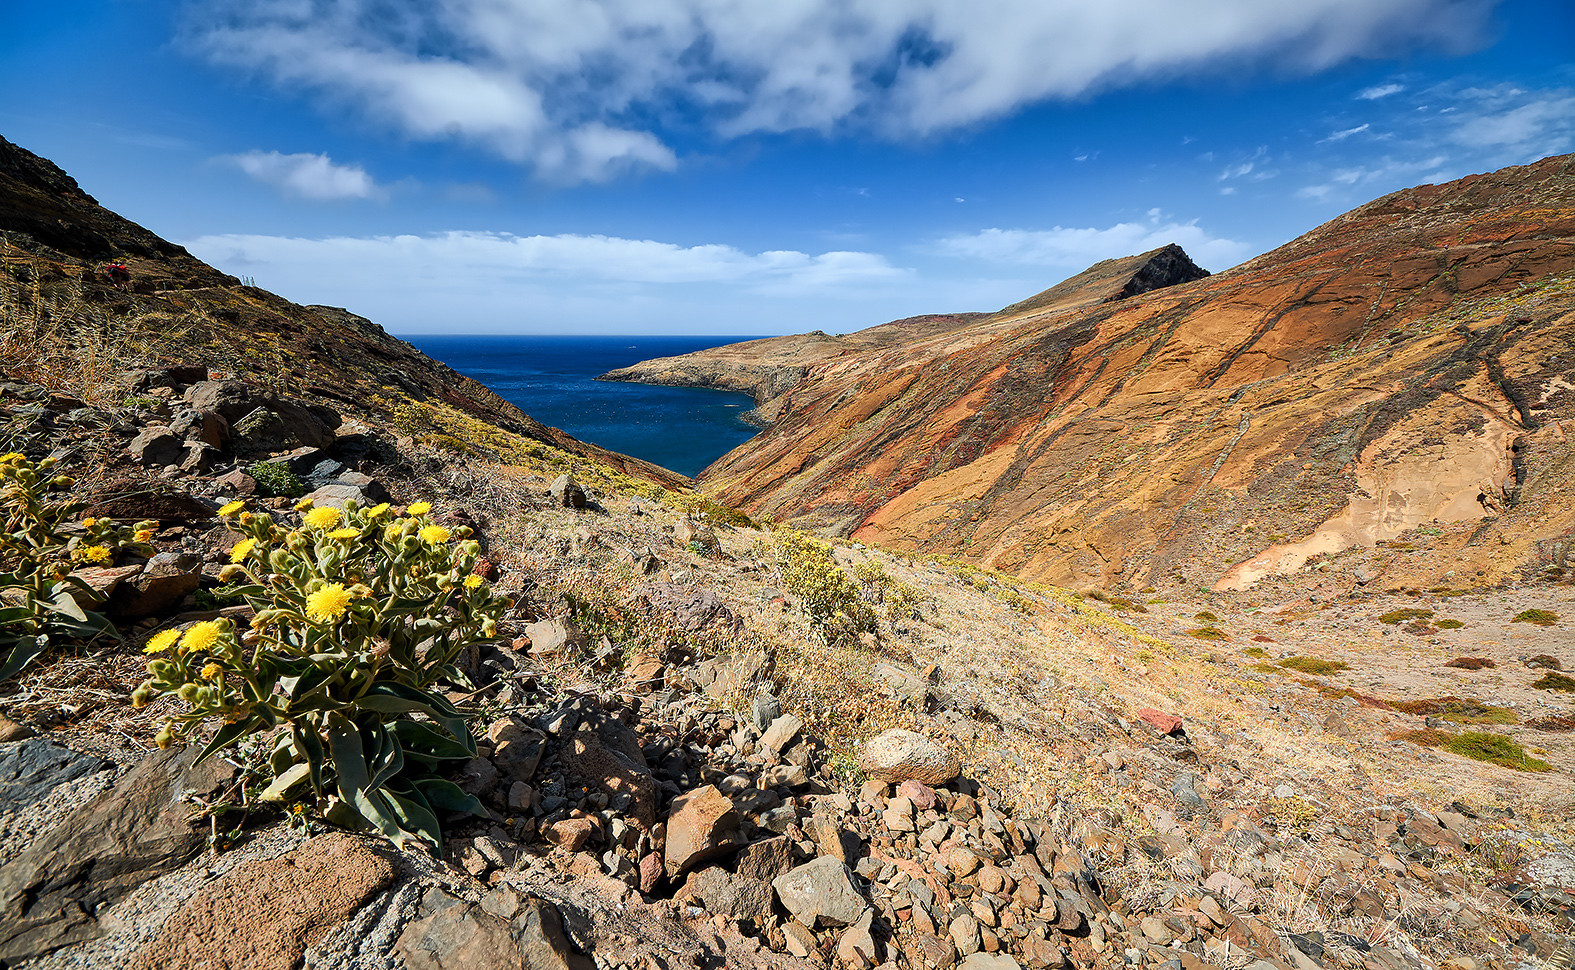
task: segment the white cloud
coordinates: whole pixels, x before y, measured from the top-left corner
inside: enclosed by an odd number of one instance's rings
[[[1233,266],[1254,253],[1245,242],[1215,237],[1193,222],[1159,221],[1152,212],[1149,223],[1121,223],[1105,228],[1072,228],[1059,226],[1046,230],[988,228],[971,234],[948,237],[935,244],[936,251],[949,256],[992,262],[1046,267],[1075,273],[1100,260],[1136,254],[1174,243],[1180,245],[1198,264],[1215,272]]]
[[[383,192],[360,165],[337,165],[325,154],[300,153],[284,154],[277,151],[253,151],[242,154],[222,156],[215,160],[235,165],[255,180],[271,186],[289,195],[312,200],[362,199],[379,197]]]
[[[1250,66],[1311,72],[1357,56],[1382,56],[1417,45],[1470,45],[1493,0],[1307,0],[1294,4],[1223,0],[1181,4],[1144,0],[993,0],[982,7],[949,0],[797,0],[778,4],[711,0],[447,0],[386,0],[373,8],[362,0],[192,0],[186,41],[204,57],[356,112],[412,138],[465,140],[530,166],[544,178],[564,181],[609,179],[632,169],[672,169],[678,158],[668,142],[700,127],[722,137],[800,129],[825,132],[852,127],[899,137],[919,136],[1003,115],[1030,103],[1183,74],[1208,74]]]
[[[597,235],[518,236],[491,232],[449,232],[431,235],[307,238],[254,235],[211,235],[183,242],[193,253],[227,271],[256,277],[264,285],[300,302],[341,304],[399,330],[424,333],[451,327],[458,333],[532,328],[529,321],[542,316],[549,332],[600,330],[621,333],[648,330],[737,333],[756,330],[765,304],[777,300],[806,304],[891,297],[912,275],[874,252],[834,251],[815,254],[787,250],[750,253],[728,245],[684,245]],[[707,319],[694,307],[730,305],[722,323]]]
[[[1398,83],[1390,83],[1366,88],[1358,92],[1355,97],[1360,100],[1376,100],[1388,97],[1401,92],[1405,90],[1405,86]]]
[[[1352,136],[1369,130],[1371,127],[1371,123],[1365,123],[1354,127],[1335,131],[1319,142],[1326,143],[1342,141]]]

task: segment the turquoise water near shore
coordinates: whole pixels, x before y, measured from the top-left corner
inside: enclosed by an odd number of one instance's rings
[[[672,356],[755,338],[751,337],[605,336],[491,336],[431,334],[401,337],[429,356],[482,383],[540,422],[564,430],[579,439],[692,476],[758,431],[740,418],[755,404],[748,395],[714,390],[594,381],[597,375],[651,358]]]

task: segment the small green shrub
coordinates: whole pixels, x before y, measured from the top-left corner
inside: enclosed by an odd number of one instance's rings
[[[1218,617],[1210,611],[1204,610],[1194,614],[1194,619],[1204,623],[1212,624],[1218,622]]]
[[[1228,639],[1227,635],[1220,629],[1213,627],[1207,626],[1188,630],[1187,629],[1186,634],[1196,639],[1207,641],[1222,641]]]
[[[1258,659],[1267,658],[1270,654],[1263,648],[1254,646],[1243,650],[1244,655]]]
[[[1561,673],[1549,672],[1530,686],[1538,689],[1564,692],[1575,693],[1575,679]]]
[[[1540,626],[1552,626],[1558,619],[1558,615],[1550,611],[1539,609],[1528,609],[1521,612],[1514,617],[1512,622],[1525,622]]]
[[[156,411],[160,405],[157,400],[143,396],[129,396],[122,401],[120,406],[124,409],[136,411]]]
[[[861,597],[859,587],[833,559],[830,544],[788,527],[775,533],[775,555],[783,587],[800,599],[812,629],[829,644],[852,640],[859,632],[872,632],[877,622],[873,607]]]
[[[273,781],[258,797],[274,801],[306,788],[328,819],[355,827],[374,827],[399,843],[416,834],[441,846],[438,810],[483,812],[475,799],[432,772],[439,764],[474,758],[477,749],[464,718],[440,692],[440,683],[466,684],[454,661],[468,645],[496,635],[496,623],[507,603],[471,572],[480,550],[466,529],[450,530],[427,519],[427,503],[412,504],[404,516],[394,516],[386,503],[365,511],[348,502],[345,510],[299,505],[303,524],[289,530],[235,502],[219,511],[232,530],[242,535],[221,578],[236,583],[257,614],[244,637],[224,618],[157,633],[147,644],[149,678],[132,695],[138,707],[170,694],[187,703],[187,710],[166,720],[155,740],[163,748],[215,716],[224,722],[199,755],[199,762],[255,733],[281,727],[269,759]]]
[[[1293,656],[1279,661],[1277,666],[1306,674],[1318,676],[1325,676],[1350,669],[1349,665],[1341,661],[1330,661],[1304,656]]]
[[[305,494],[305,486],[297,476],[284,464],[270,461],[259,461],[250,466],[247,470],[256,483],[259,491],[264,496],[275,497],[298,498]]]
[[[1434,622],[1434,628],[1441,630],[1461,629],[1465,625],[1462,621],[1454,619],[1442,619]]]
[[[1551,766],[1546,762],[1531,757],[1519,743],[1506,736],[1489,732],[1465,731],[1445,742],[1442,746],[1444,750],[1465,757],[1493,763],[1513,769],[1532,772],[1545,772],[1551,770]]]
[[[1378,619],[1385,624],[1394,625],[1410,620],[1431,618],[1434,614],[1432,610],[1417,608],[1403,608],[1382,615]]]

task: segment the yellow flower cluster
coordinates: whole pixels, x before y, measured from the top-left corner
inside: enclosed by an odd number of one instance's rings
[[[335,583],[326,586],[308,596],[306,601],[307,613],[310,618],[320,620],[334,620],[346,612],[354,596],[341,584]]]
[[[304,514],[303,521],[310,527],[322,530],[330,530],[338,526],[342,517],[341,509],[325,506],[311,509]]]
[[[422,541],[432,545],[437,545],[448,541],[450,534],[449,530],[441,525],[429,524],[420,529],[418,534]]]
[[[252,537],[248,537],[235,544],[230,551],[230,562],[238,564],[242,562],[250,553],[255,546],[257,540]]]

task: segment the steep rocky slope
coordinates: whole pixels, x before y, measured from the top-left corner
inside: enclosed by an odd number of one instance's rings
[[[687,479],[665,469],[585,443],[531,419],[488,388],[427,357],[366,319],[339,308],[299,305],[215,270],[175,245],[104,208],[54,164],[0,138],[0,347],[15,376],[45,379],[93,403],[112,391],[113,372],[133,362],[149,366],[199,360],[211,369],[278,392],[308,395],[348,416],[399,424],[407,433],[475,451],[517,452],[537,444],[669,487],[687,488]],[[475,421],[493,428],[491,436],[473,434]]]
[[[1553,564],[1575,526],[1569,422],[1575,415],[1575,159],[1565,156],[1380,198],[1226,274],[1110,300],[1068,301],[1061,287],[959,328],[800,364],[803,376],[777,382],[772,427],[708,468],[701,479],[721,500],[757,514],[902,548],[956,555],[1022,576],[1069,584],[1246,587],[1262,576],[1288,573],[1344,549],[1390,542],[1417,528],[1445,531],[1447,549],[1426,562],[1396,563],[1395,579],[1435,585],[1456,574],[1486,583]],[[780,341],[706,352],[736,369],[767,367],[751,350],[774,351]],[[678,374],[683,359],[660,368]]]

